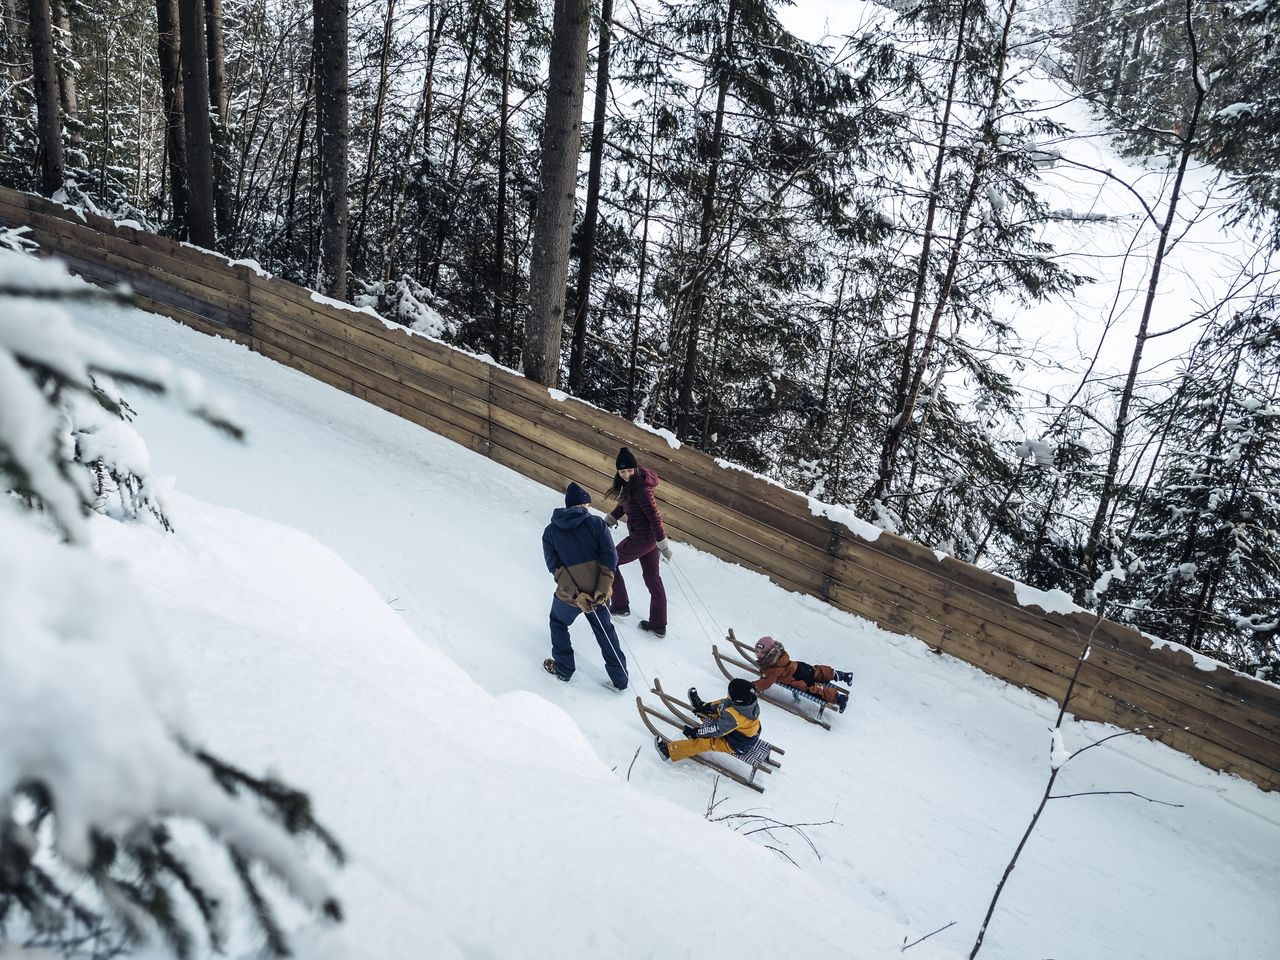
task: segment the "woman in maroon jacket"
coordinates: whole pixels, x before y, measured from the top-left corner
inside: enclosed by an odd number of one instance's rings
[[[629,600],[621,569],[623,565],[638,558],[651,599],[649,619],[640,621],[641,629],[663,638],[667,624],[667,600],[659,569],[659,553],[669,561],[671,552],[653,492],[660,479],[652,470],[639,467],[633,454],[624,446],[617,455],[615,479],[608,493],[609,498],[618,501],[618,505],[604,520],[611,527],[615,527],[619,519],[625,517],[629,535],[617,545],[618,570],[613,585],[611,612],[616,618],[630,615]]]

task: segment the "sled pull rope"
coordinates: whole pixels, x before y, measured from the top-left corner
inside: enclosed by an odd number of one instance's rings
[[[683,572],[673,559],[670,563],[676,574],[675,581],[685,599],[699,626],[710,643],[715,643],[715,639],[708,630],[697,608],[690,598],[689,593],[692,592],[713,626],[719,631],[719,626],[711,612],[694,587],[692,582]],[[688,587],[688,593],[685,589],[686,583]]]
[[[628,657],[627,663],[634,665],[646,685],[650,685],[650,682],[630,647],[620,636],[615,628],[614,633],[619,636],[619,640],[625,649]],[[609,641],[611,646],[621,662],[623,658],[617,647],[609,637],[609,633],[604,628],[594,606],[588,614],[594,619],[596,624]]]

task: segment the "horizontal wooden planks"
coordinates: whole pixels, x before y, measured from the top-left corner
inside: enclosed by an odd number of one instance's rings
[[[253,349],[272,359],[305,373],[315,378],[454,441],[476,452],[488,455],[488,439],[472,434],[365,384],[359,377],[358,368],[326,362],[318,364],[314,358],[319,354],[313,353],[310,357],[290,350],[287,339],[277,343],[255,337],[253,341]],[[298,343],[293,341],[291,345],[297,349]]]

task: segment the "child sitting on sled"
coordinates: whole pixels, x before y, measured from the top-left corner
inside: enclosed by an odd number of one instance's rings
[[[755,690],[750,681],[735,679],[728,684],[728,698],[710,702],[703,702],[692,687],[689,692],[691,706],[703,722],[697,727],[687,725],[683,726],[684,740],[665,741],[660,737],[655,737],[655,747],[664,760],[676,761],[708,751],[730,753],[741,758],[749,756],[757,744],[760,732],[759,706]]]
[[[755,643],[755,653],[762,676],[753,683],[756,693],[763,692],[776,683],[817,696],[843,713],[848,703],[848,694],[829,685],[833,682],[852,683],[852,676],[850,672],[836,670],[829,665],[811,664],[792,659],[781,643],[768,636],[763,636]]]

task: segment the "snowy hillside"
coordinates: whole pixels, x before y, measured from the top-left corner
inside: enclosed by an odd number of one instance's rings
[[[312,793],[319,815],[348,847],[352,864],[334,877],[349,918],[342,927],[303,930],[301,956],[673,957],[898,956],[900,945],[956,921],[908,956],[967,956],[988,900],[1044,788],[1054,706],[966,666],[682,545],[663,570],[671,600],[671,629],[658,641],[622,621],[633,690],[614,694],[584,624],[575,625],[580,671],[567,686],[543,674],[551,584],[540,559],[539,535],[560,496],[434,435],[246,351],[133,309],[73,305],[78,324],[126,351],[162,354],[200,373],[234,408],[250,439],[243,448],[193,430],[183,416],[136,396],[154,473],[175,475],[173,536],[100,518],[93,526],[96,548],[126,565],[187,678],[193,714],[209,740],[251,769],[269,765]],[[1280,799],[1144,739],[1129,736],[1072,761],[1059,779],[1059,793],[1128,789],[1179,808],[1125,796],[1089,796],[1051,802],[1012,876],[983,946],[982,957],[1258,958],[1280,954]],[[745,638],[771,632],[803,657],[854,671],[852,706],[829,733],[777,712],[764,713],[765,735],[788,752],[763,797],[722,782],[712,823],[704,822],[714,783],[704,767],[661,765],[636,715],[633,698],[657,676],[672,690],[720,688],[709,647],[731,626]],[[1109,731],[1094,724],[1069,724],[1066,745],[1075,750]],[[759,818],[804,826],[805,839]]]

